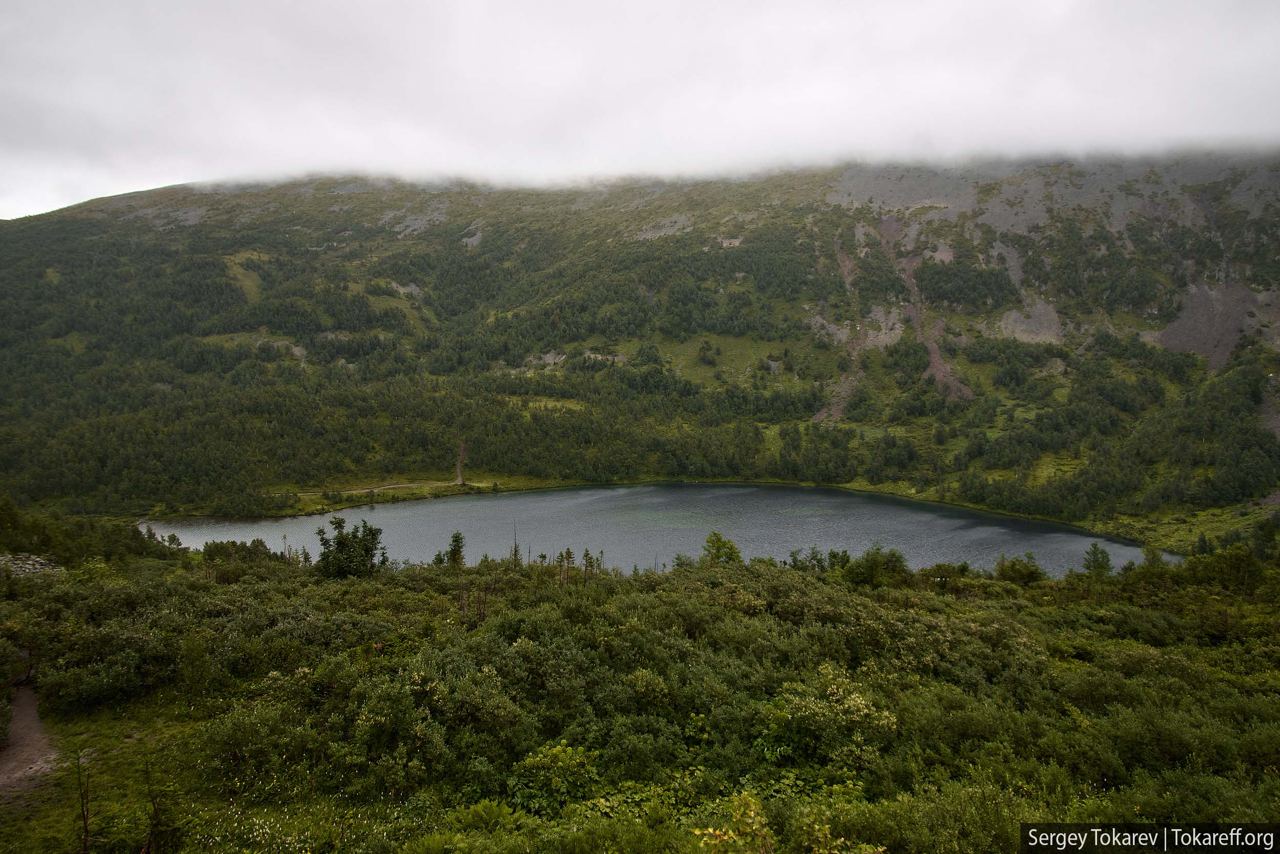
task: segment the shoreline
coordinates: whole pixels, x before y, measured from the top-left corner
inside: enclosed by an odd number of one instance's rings
[[[360,487],[344,490],[310,490],[305,494],[350,493],[352,498],[312,508],[299,508],[251,516],[223,516],[208,514],[153,514],[136,520],[141,527],[152,521],[237,520],[283,519],[325,515],[355,508],[383,504],[446,499],[467,496],[543,492],[574,489],[655,486],[723,485],[728,486],[766,486],[802,489],[824,489],[985,514],[993,517],[1048,524],[1085,535],[1098,537],[1137,547],[1152,545],[1171,555],[1185,556],[1186,552],[1170,544],[1134,536],[1130,526],[1123,524],[1086,526],[1044,516],[995,510],[979,505],[960,501],[912,495],[890,489],[877,489],[860,485],[789,481],[774,479],[705,478],[693,479],[651,478],[595,482],[581,481],[538,483],[535,477],[524,483],[519,476],[509,481],[520,485],[506,486],[499,480],[458,485],[424,480],[412,486],[444,485],[439,491],[403,493],[379,491],[379,487]],[[407,484],[393,484],[386,488],[411,486]]]

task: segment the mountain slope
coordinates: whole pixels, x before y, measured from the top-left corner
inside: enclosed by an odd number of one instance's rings
[[[178,509],[246,513],[313,507],[295,493],[327,490],[399,479],[448,479],[461,442],[476,480],[591,481],[650,477],[779,479],[843,483],[1117,527],[1143,516],[1163,540],[1195,534],[1179,517],[1222,533],[1234,512],[1269,496],[1280,479],[1280,447],[1260,414],[1275,411],[1275,352],[1280,343],[1280,167],[1274,158],[1208,155],[1166,160],[1074,163],[991,163],[952,168],[859,165],[730,181],[629,181],[574,189],[524,190],[327,176],[270,185],[168,188],[106,199],[0,225],[0,332],[3,486],[18,496],[96,510]]]

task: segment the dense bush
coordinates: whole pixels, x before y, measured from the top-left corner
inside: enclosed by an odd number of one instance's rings
[[[864,554],[797,552],[788,561],[743,560],[733,543],[713,533],[702,556],[669,573],[620,576],[562,554],[556,562],[448,564],[333,578],[260,546],[216,544],[183,565],[138,559],[90,564],[75,573],[20,579],[0,626],[7,643],[32,650],[43,709],[69,724],[105,710],[140,721],[150,750],[181,750],[182,763],[162,765],[170,794],[156,801],[196,847],[252,849],[335,845],[376,850],[376,839],[424,851],[464,847],[583,851],[615,844],[691,849],[702,841],[755,839],[784,850],[866,844],[902,850],[984,851],[1007,846],[1027,817],[1109,820],[1134,814],[1183,820],[1264,818],[1274,803],[1280,704],[1275,683],[1276,524],[1250,539],[1174,564],[1153,551],[1142,564],[1108,574],[1090,557],[1088,571],[1049,581],[1030,558],[1002,559],[991,575],[967,566],[934,566],[911,572],[898,552],[878,547]],[[147,790],[124,771],[107,769],[91,793],[94,831],[140,848],[149,830]],[[44,819],[13,828],[14,838],[44,840]],[[241,565],[235,580],[216,580],[203,564]],[[108,730],[92,743],[114,750],[137,750]],[[71,787],[42,810],[68,810],[76,795]],[[174,714],[189,722],[181,735],[159,722]]]
[[[1006,270],[1002,268],[986,268],[970,263],[943,263],[927,260],[920,267],[916,275],[920,290],[926,298],[953,305],[982,311],[1000,307],[1016,299],[1018,292]]]

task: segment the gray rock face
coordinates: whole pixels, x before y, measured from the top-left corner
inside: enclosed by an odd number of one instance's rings
[[[1275,291],[1258,294],[1242,283],[1232,281],[1216,286],[1201,284],[1191,286],[1185,295],[1180,315],[1158,335],[1158,343],[1170,350],[1195,353],[1204,356],[1212,367],[1219,368],[1226,364],[1241,335],[1258,330],[1273,347],[1280,343],[1280,302]]]
[[[1030,343],[1062,343],[1062,325],[1057,312],[1052,304],[1038,296],[1033,296],[1028,299],[1024,310],[1010,310],[1003,315],[1000,322],[1000,331],[1004,336]]]
[[[61,572],[63,568],[46,558],[28,554],[5,554],[0,556],[0,572],[7,571],[15,576],[32,575],[53,572]]]
[[[953,219],[962,214],[977,214],[977,221],[1004,231],[1025,232],[1046,222],[1052,209],[1090,208],[1105,211],[1112,229],[1122,229],[1137,216],[1158,214],[1191,226],[1203,225],[1204,216],[1192,193],[1195,187],[1221,181],[1231,182],[1230,203],[1255,216],[1269,203],[1280,201],[1280,173],[1274,169],[1273,157],[1242,155],[1191,155],[1166,159],[1085,160],[1074,162],[976,162],[951,166],[855,164],[844,169],[833,184],[826,201],[848,207],[867,206],[889,210],[929,209],[921,219]]]

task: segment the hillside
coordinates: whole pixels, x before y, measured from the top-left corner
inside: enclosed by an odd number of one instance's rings
[[[1188,549],[1201,532],[1218,537],[1266,512],[1280,482],[1277,352],[1280,342],[1280,159],[1210,155],[1146,161],[970,164],[962,167],[856,166],[719,181],[632,181],[551,191],[327,177],[267,185],[173,187],[95,201],[0,225],[0,488],[21,499],[92,512],[291,512],[369,498],[349,490],[399,483],[401,496],[447,488],[463,443],[469,482],[505,485],[674,478],[768,479],[842,484],[1064,519]]]

